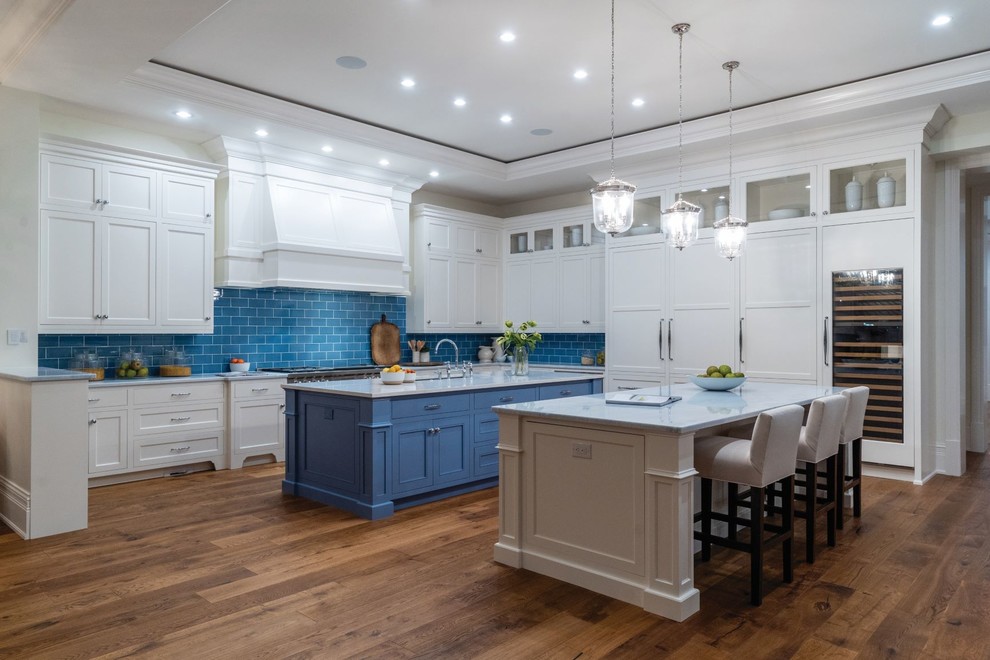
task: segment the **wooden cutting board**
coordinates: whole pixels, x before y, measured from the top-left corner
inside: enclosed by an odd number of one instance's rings
[[[383,313],[380,321],[373,324],[370,329],[372,360],[375,364],[389,366],[400,362],[401,355],[400,332],[399,327],[388,321]]]

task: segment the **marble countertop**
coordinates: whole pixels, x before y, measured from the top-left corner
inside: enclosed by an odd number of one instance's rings
[[[492,409],[500,413],[569,421],[593,422],[659,430],[679,433],[690,432],[754,418],[762,411],[789,404],[804,405],[819,397],[838,392],[842,389],[827,386],[762,383],[749,381],[739,388],[726,392],[705,391],[690,383],[676,384],[669,388],[647,388],[636,391],[643,394],[662,395],[671,394],[682,397],[681,401],[662,407],[610,404],[605,403],[605,394],[600,394],[497,406]]]
[[[59,381],[72,380],[88,380],[91,374],[69,370],[32,366],[23,367],[0,367],[0,378],[25,382]]]
[[[531,367],[528,376],[509,376],[502,370],[477,370],[473,376],[460,378],[420,380],[415,382],[392,385],[383,384],[380,378],[287,384],[282,386],[286,389],[368,398],[383,398],[513,387],[535,386],[603,378],[601,374],[573,373]]]
[[[115,387],[139,385],[148,385],[181,382],[195,382],[225,380],[246,380],[280,378],[285,380],[285,374],[252,371],[240,373],[231,372],[200,374],[178,377],[166,377],[156,376],[136,378],[114,378],[91,382],[90,387],[98,388],[103,387]],[[89,374],[80,374],[85,377]]]

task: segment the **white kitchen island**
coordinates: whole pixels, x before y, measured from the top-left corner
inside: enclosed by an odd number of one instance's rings
[[[557,400],[537,401],[494,407],[499,416],[499,458],[500,530],[493,557],[500,563],[537,572],[643,607],[647,611],[681,622],[699,610],[700,596],[693,583],[694,439],[754,420],[760,412],[787,404],[805,405],[834,391],[829,387],[748,382],[733,392],[707,392],[689,384],[674,385],[672,392],[683,400],[666,407],[652,407],[606,404],[604,394]],[[658,395],[658,387],[639,391]]]

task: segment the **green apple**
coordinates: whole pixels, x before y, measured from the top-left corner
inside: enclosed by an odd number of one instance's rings
[[[718,372],[724,376],[733,373],[733,369],[727,364],[723,364],[718,367]]]

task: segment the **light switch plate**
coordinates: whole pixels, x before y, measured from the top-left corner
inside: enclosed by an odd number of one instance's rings
[[[7,329],[7,345],[18,345],[20,342],[21,330],[17,329]]]

